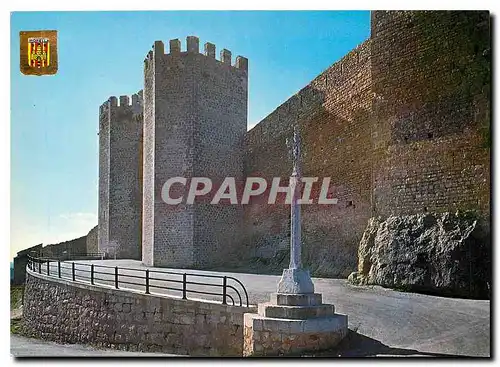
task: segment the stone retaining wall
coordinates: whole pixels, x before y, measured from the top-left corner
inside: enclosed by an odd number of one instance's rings
[[[48,277],[27,271],[24,304],[24,319],[23,330],[30,336],[66,343],[86,343],[101,347],[107,347],[133,351],[159,352],[200,356],[242,356],[243,340],[243,313],[256,312],[255,307],[245,308],[198,301],[169,298],[95,286]]]

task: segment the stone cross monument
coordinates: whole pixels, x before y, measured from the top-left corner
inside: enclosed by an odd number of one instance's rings
[[[278,285],[276,293],[271,294],[270,302],[258,304],[258,313],[244,313],[244,337],[243,356],[296,355],[308,351],[322,350],[331,348],[338,344],[347,334],[347,316],[335,313],[334,304],[322,304],[322,295],[314,292],[314,286],[308,270],[302,269],[301,252],[301,212],[299,200],[301,195],[300,135],[298,127],[294,126],[293,143],[291,149],[293,161],[293,168],[289,186],[292,194],[291,206],[290,261],[289,268],[284,270]]]
[[[301,168],[301,144],[299,127],[295,124],[293,132],[293,138],[291,146],[291,152],[293,164],[292,174],[290,178],[290,182],[289,186],[292,193],[291,205],[290,252],[290,260],[289,269],[284,269],[282,277],[278,285],[278,293],[293,294],[297,294],[314,293],[314,287],[308,270],[302,269],[301,250],[301,209],[298,201],[301,197],[302,185],[301,179],[302,175]]]

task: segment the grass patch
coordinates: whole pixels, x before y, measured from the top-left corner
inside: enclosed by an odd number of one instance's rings
[[[20,308],[22,304],[23,294],[24,290],[24,286],[11,286],[10,291],[10,309],[12,310]]]
[[[20,335],[22,334],[21,325],[22,327],[22,319],[18,318],[16,319],[11,319],[10,326],[10,330],[11,334],[15,334]]]

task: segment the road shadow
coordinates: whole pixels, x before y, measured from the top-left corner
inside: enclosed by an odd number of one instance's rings
[[[450,354],[423,352],[414,349],[394,348],[384,344],[377,340],[361,334],[355,331],[349,329],[348,334],[336,348],[330,350],[308,354],[303,356],[320,357],[385,357],[383,356],[392,357],[406,356],[409,357],[429,357],[452,358],[468,358],[467,356]]]

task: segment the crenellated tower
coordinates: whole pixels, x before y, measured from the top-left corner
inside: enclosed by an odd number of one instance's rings
[[[129,96],[111,97],[100,107],[99,128],[99,184],[98,247],[100,252],[105,252],[111,257],[131,259],[141,259],[142,183],[142,145],[143,123],[143,101],[142,90],[130,98]]]
[[[216,265],[231,256],[235,257],[234,251],[239,240],[241,209],[235,205],[200,203],[170,206],[163,202],[161,196],[162,187],[168,178],[179,176],[187,178],[204,176],[211,178],[215,184],[225,177],[234,177],[238,180],[243,177],[243,151],[242,146],[247,124],[247,105],[248,61],[239,55],[233,65],[230,51],[223,49],[220,53],[220,59],[216,59],[216,46],[210,43],[205,43],[203,55],[199,49],[198,37],[188,36],[186,50],[182,52],[180,40],[176,39],[169,41],[169,52],[165,53],[163,41],[156,41],[144,61],[144,153],[143,236],[142,240],[143,262],[148,265],[180,267],[204,267]]]

